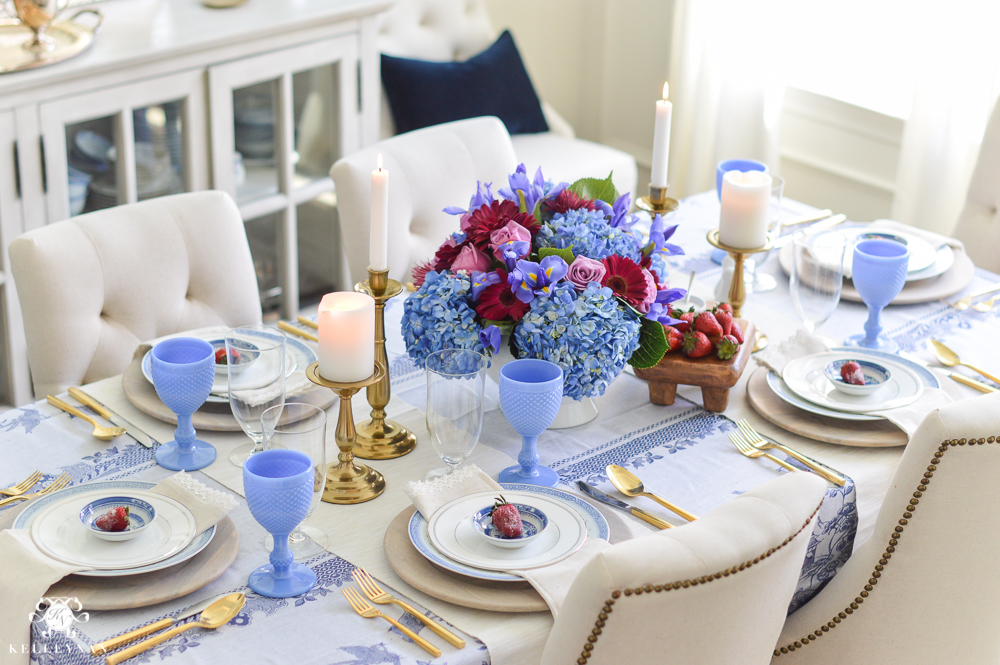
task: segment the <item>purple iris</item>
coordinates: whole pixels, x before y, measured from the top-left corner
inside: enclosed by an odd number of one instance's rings
[[[483,183],[477,180],[477,189],[476,194],[471,197],[468,210],[462,209],[456,206],[449,206],[443,209],[444,212],[451,215],[466,215],[486,204],[491,204],[495,199],[491,189],[491,183]]]
[[[507,271],[512,272],[515,268],[517,261],[530,253],[530,243],[526,241],[511,241],[502,245],[498,248],[503,258]]]
[[[666,227],[661,215],[657,214],[652,223],[650,230],[650,239],[654,246],[652,251],[661,252],[669,256],[684,254],[684,250],[680,247],[666,242],[674,233],[677,229],[677,225]]]
[[[613,205],[610,212],[610,227],[619,228],[626,232],[630,232],[632,227],[638,220],[637,216],[628,214],[631,203],[631,195],[627,192],[618,197]]]
[[[675,319],[669,315],[671,309],[668,303],[674,302],[686,296],[687,292],[685,289],[666,289],[657,292],[656,300],[650,306],[650,311],[646,314],[646,318],[656,321],[664,325],[675,325],[682,322],[678,319]]]
[[[551,286],[557,283],[567,274],[568,266],[560,256],[547,256],[537,263],[522,259],[517,261],[515,270],[511,272],[508,280],[515,295],[521,302],[529,303],[538,295],[548,294]]]
[[[526,212],[532,213],[539,202],[553,199],[568,187],[568,183],[564,182],[556,184],[547,183],[539,166],[536,172],[533,181],[528,179],[526,166],[522,163],[517,167],[516,171],[508,176],[509,187],[500,189],[498,193],[505,198],[519,205],[520,201],[518,194],[523,192]]]
[[[497,272],[483,272],[475,271],[472,275],[472,300],[477,301],[481,292],[489,286],[500,283],[500,278]]]
[[[494,354],[498,353],[500,349],[501,337],[501,331],[497,325],[491,325],[480,331],[479,336],[480,341],[485,349],[489,349]]]

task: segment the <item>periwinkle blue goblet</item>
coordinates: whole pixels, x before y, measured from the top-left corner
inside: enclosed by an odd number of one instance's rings
[[[302,595],[316,584],[316,574],[308,567],[296,563],[288,544],[288,536],[305,518],[312,502],[314,487],[314,466],[309,456],[299,451],[284,449],[274,449],[258,452],[248,458],[243,467],[244,492],[252,515],[273,537],[274,545],[268,563],[258,568],[249,575],[249,586],[260,595],[276,598],[285,598]]]
[[[540,465],[537,449],[537,438],[553,421],[558,413],[563,395],[563,371],[556,363],[538,359],[521,359],[508,362],[501,368],[499,385],[501,408],[506,419],[522,438],[522,448],[518,456],[519,464],[503,470],[498,477],[499,482],[535,484],[552,487],[559,483],[558,475],[550,468]]]
[[[899,350],[898,344],[890,338],[882,334],[880,316],[882,309],[886,306],[898,295],[905,283],[908,271],[909,249],[903,244],[892,240],[882,239],[872,239],[859,241],[855,246],[853,254],[852,280],[855,288],[868,308],[869,315],[864,327],[866,333],[849,337],[845,341],[845,345],[862,347],[894,353]]]
[[[178,424],[175,433],[175,440],[159,445],[154,456],[158,464],[168,469],[190,471],[206,467],[216,459],[216,449],[209,443],[197,440],[191,417],[202,405],[210,394],[215,376],[214,350],[211,344],[201,339],[180,337],[162,341],[153,348],[151,354],[151,371],[155,390],[161,401],[177,415]]]

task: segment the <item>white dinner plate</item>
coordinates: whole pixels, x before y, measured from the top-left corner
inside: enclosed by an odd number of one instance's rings
[[[409,537],[416,550],[434,564],[449,571],[473,578],[497,582],[523,582],[523,578],[515,574],[484,569],[466,565],[450,559],[434,546],[430,539],[427,520],[418,511],[413,513],[408,526]],[[606,519],[593,505],[577,496],[555,488],[523,484],[501,483],[506,497],[508,492],[519,491],[547,497],[563,503],[577,511],[586,523],[588,537],[608,540],[610,532]]]
[[[286,336],[286,377],[291,375],[297,369],[304,370],[319,358],[309,346],[295,338]],[[211,393],[206,401],[210,403],[228,403],[228,374],[216,374]],[[190,336],[210,342],[225,338],[225,334],[220,335],[217,331],[212,333],[200,333],[196,331],[191,333],[183,333],[162,338],[167,339],[174,337]],[[151,351],[144,356],[141,368],[144,376],[151,384],[153,383],[151,369]]]
[[[195,538],[197,527],[193,514],[182,504],[173,499],[147,491],[129,490],[127,494],[141,499],[153,505],[157,518],[132,540],[117,542],[103,540],[91,534],[79,519],[80,510],[88,503],[96,499],[122,492],[98,489],[63,497],[38,514],[31,527],[31,537],[40,550],[59,561],[95,570],[111,570],[115,571],[149,565],[164,560],[183,550]]]
[[[549,525],[535,541],[519,549],[498,548],[483,540],[476,532],[472,522],[472,515],[485,506],[493,504],[498,492],[484,492],[461,497],[438,509],[429,519],[428,530],[432,543],[445,555],[455,561],[486,570],[503,571],[526,570],[550,565],[568,557],[582,546],[587,536],[586,524],[577,511],[562,502],[532,493],[517,491],[504,491],[504,497],[510,502],[527,504],[539,508],[549,518]]]
[[[869,395],[859,396],[846,394],[835,388],[825,375],[824,371],[829,362],[862,358],[852,350],[821,353],[799,358],[789,362],[783,370],[782,377],[786,385],[801,397],[814,403],[831,409],[852,413],[865,413],[878,410],[888,410],[908,405],[919,399],[924,389],[924,384],[918,375],[907,367],[893,360],[879,359],[878,363],[889,369],[891,376],[879,389]]]
[[[848,247],[850,251],[845,252],[844,267],[844,276],[849,279],[852,275],[853,257],[853,245],[862,239],[863,235],[884,236],[889,239],[901,238],[909,251],[908,270],[908,282],[910,274],[924,270],[936,262],[936,248],[922,238],[905,232],[885,231],[879,229],[867,227],[857,228],[857,234],[852,233],[852,237]]]
[[[769,388],[783,401],[804,411],[836,419],[858,421],[869,421],[884,420],[883,416],[861,413],[851,413],[828,408],[814,403],[802,398],[788,387],[781,377],[770,371],[766,377]],[[926,388],[939,388],[940,384],[934,374],[927,368],[895,355],[875,350],[849,347],[835,347],[830,351],[839,352],[848,352],[856,356],[875,359],[880,363],[884,360],[892,360],[904,365],[917,374]]]

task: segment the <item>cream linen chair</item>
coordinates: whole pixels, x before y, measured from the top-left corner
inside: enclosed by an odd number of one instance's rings
[[[686,665],[767,664],[798,580],[817,511],[826,492],[826,482],[811,473],[789,473],[744,494],[693,523],[615,545],[601,552],[580,571],[556,618],[542,656],[542,665],[632,665],[677,663]]]
[[[464,61],[489,47],[499,34],[490,21],[485,0],[401,0],[380,17],[378,44],[381,51],[389,55],[435,61]],[[554,180],[572,182],[582,177],[606,177],[610,171],[619,191],[635,193],[638,175],[635,159],[629,154],[597,143],[576,138],[572,126],[548,104],[542,100],[542,109],[550,131],[545,133],[515,135],[511,137],[518,163],[524,162],[532,173],[541,166],[546,177]],[[395,130],[387,102],[383,98],[382,111],[382,136],[394,135]]]
[[[9,247],[10,261],[23,313],[30,368],[37,397],[63,392],[70,386],[83,384],[124,372],[139,342],[172,333],[212,325],[234,326],[262,321],[256,278],[242,220],[234,201],[225,193],[210,191],[170,196],[95,212],[33,230],[15,239]]]
[[[389,171],[388,258],[391,278],[406,282],[415,264],[431,258],[448,235],[459,230],[459,218],[442,212],[446,206],[465,207],[476,191],[477,181],[494,183],[494,191],[507,184],[507,177],[517,166],[511,141],[502,122],[494,117],[484,117],[433,126],[390,138],[338,161],[330,170],[337,190],[342,243],[353,283],[365,278],[369,255],[371,176],[378,154],[382,154],[384,167]]]
[[[996,665],[1000,660],[1000,577],[995,569],[1000,538],[994,532],[1000,519],[1000,505],[996,500],[997,479],[1000,474],[1000,393],[954,403],[929,414],[909,441],[883,503],[871,538],[860,546],[828,586],[810,602],[788,618],[771,665],[850,663],[854,665],[904,663]]]
[[[967,195],[966,202],[955,229],[954,236],[965,244],[966,251],[978,267],[995,272],[1000,272],[1000,214],[997,209],[1000,204],[1000,102],[994,108],[985,133]]]

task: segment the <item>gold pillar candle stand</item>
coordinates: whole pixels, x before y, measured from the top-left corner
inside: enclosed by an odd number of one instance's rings
[[[669,186],[661,188],[653,186],[650,182],[649,187],[649,195],[640,198],[636,200],[636,207],[652,214],[664,214],[672,212],[679,207],[679,203],[676,199],[667,197],[667,191]]]
[[[733,318],[740,318],[742,314],[741,309],[746,300],[746,291],[743,268],[744,262],[747,255],[764,252],[773,248],[774,238],[769,234],[763,246],[756,248],[736,248],[722,244],[719,240],[719,229],[714,229],[707,234],[707,239],[710,244],[728,253],[734,260],[734,269],[733,276],[729,291],[729,302],[733,309]],[[768,346],[767,336],[757,330],[753,351],[757,352]]]
[[[416,435],[397,423],[386,419],[385,408],[390,400],[390,378],[388,372],[384,318],[385,303],[402,291],[402,283],[388,278],[388,269],[377,271],[368,267],[369,278],[355,285],[355,291],[369,295],[376,301],[375,348],[375,363],[387,369],[383,378],[367,387],[366,392],[367,399],[372,408],[370,420],[358,424],[354,452],[355,457],[371,460],[393,459],[405,455],[413,450],[416,444]]]
[[[340,408],[335,434],[336,442],[339,449],[338,464],[329,464],[322,500],[329,503],[340,504],[351,504],[364,502],[375,498],[385,491],[385,480],[379,472],[364,464],[356,463],[353,451],[356,443],[356,433],[353,416],[351,398],[361,389],[376,383],[384,378],[387,374],[385,366],[376,364],[372,375],[364,380],[348,383],[331,381],[319,374],[319,362],[314,362],[306,369],[306,377],[315,384],[332,390],[340,397]]]

